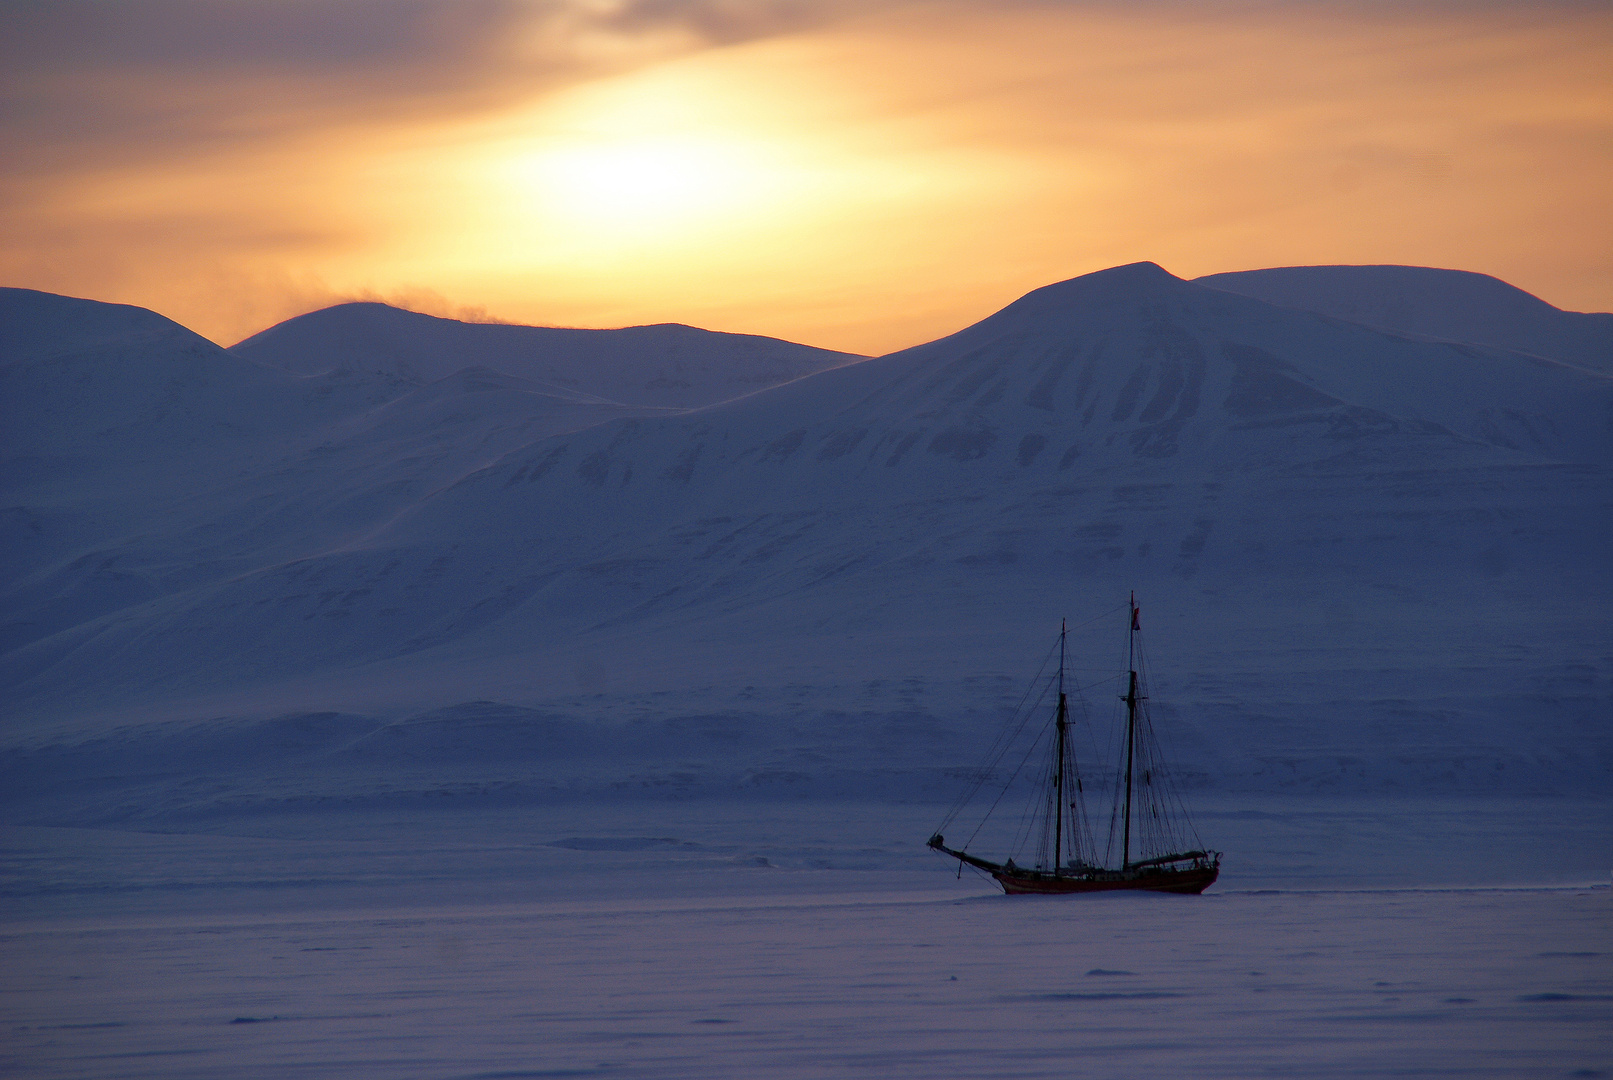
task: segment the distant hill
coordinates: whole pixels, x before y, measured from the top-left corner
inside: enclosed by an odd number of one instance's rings
[[[170,792],[171,801],[304,798],[315,772],[333,801],[461,784],[452,790],[541,793],[919,791],[972,754],[1057,627],[1140,596],[1152,641],[1156,703],[1192,782],[1243,788],[1532,791],[1605,784],[1613,754],[1605,728],[1613,514],[1613,380],[1583,368],[1485,344],[1422,340],[1185,281],[1144,262],[1048,286],[948,338],[689,410],[601,401],[668,371],[625,330],[619,380],[569,388],[462,353],[460,370],[319,359],[300,375],[185,337],[107,336],[5,366],[7,407],[48,417],[7,449],[31,465],[8,472],[6,550],[24,552],[4,594],[10,644],[0,656],[17,775],[55,788],[72,760],[91,784],[137,743],[223,769],[222,746],[258,746],[224,794]],[[1075,642],[1080,680],[1112,667],[1112,636]],[[377,308],[356,315],[447,334],[492,331]],[[705,370],[710,391],[738,362],[720,349]],[[67,300],[26,317],[73,323]],[[1096,681],[1087,688],[1096,717],[1115,697]],[[60,456],[82,439],[92,461]],[[207,743],[184,725],[207,719]]]
[[[417,500],[526,443],[617,417],[665,412],[653,407],[633,407],[471,366],[422,385],[385,372],[345,371],[303,376],[233,354],[170,320],[144,309],[17,289],[0,289],[0,464],[0,652],[222,575],[319,553],[371,531]]]
[[[1562,311],[1524,291],[1488,275],[1463,271],[1392,265],[1286,267],[1211,275],[1195,279],[1200,284],[1289,308],[1314,312],[1374,327],[1452,341],[1497,346],[1579,365],[1613,375],[1613,314]]]
[[[288,320],[230,347],[235,355],[298,374],[311,375],[338,372],[370,373],[425,384],[471,366],[503,372],[557,392],[586,395],[625,405],[689,408],[707,405],[864,358],[759,336],[718,333],[674,323],[603,330],[467,323],[405,311],[378,303],[347,303]]]

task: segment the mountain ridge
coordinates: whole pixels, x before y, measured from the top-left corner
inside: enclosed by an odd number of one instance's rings
[[[606,330],[529,326],[504,323],[470,323],[412,312],[375,302],[353,302],[297,316],[230,346],[230,353],[304,376],[349,371],[380,374],[419,383],[433,382],[463,367],[480,366],[553,387],[631,406],[696,407],[864,358],[756,335],[726,334],[672,322]]]
[[[914,740],[926,725],[983,721],[1044,622],[1105,597],[1142,594],[1179,676],[1169,688],[1185,742],[1229,775],[1272,777],[1291,767],[1255,750],[1280,728],[1292,769],[1308,784],[1346,782],[1345,759],[1430,761],[1438,746],[1487,746],[1474,761],[1559,760],[1606,699],[1595,598],[1607,596],[1608,378],[1500,349],[1424,341],[1239,297],[1138,264],[1047,286],[947,338],[691,409],[620,405],[471,363],[427,384],[357,370],[305,376],[252,366],[307,418],[306,437],[219,453],[205,484],[190,453],[152,460],[148,511],[107,503],[124,530],[110,534],[59,514],[28,573],[5,594],[13,641],[0,658],[15,730],[132,724],[136,715],[241,717],[327,709],[386,719],[485,700],[587,722],[627,709],[743,717],[743,726],[789,722],[799,745],[758,741],[741,774],[810,776],[853,766],[808,731],[894,721],[872,684],[903,683],[898,770],[940,767]],[[38,517],[37,494],[89,499],[69,473],[13,501]]]
[[[1194,279],[1203,285],[1298,310],[1306,310],[1356,323],[1439,340],[1486,344],[1585,367],[1603,374],[1613,374],[1613,314],[1566,312],[1493,276],[1466,271],[1392,265],[1330,265],[1275,268],[1210,275]]]

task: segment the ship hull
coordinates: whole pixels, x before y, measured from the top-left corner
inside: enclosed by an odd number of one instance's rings
[[[1111,891],[1147,891],[1195,895],[1200,894],[1218,879],[1218,866],[1208,866],[1174,870],[1122,871],[1096,872],[1088,874],[1056,876],[1044,873],[993,871],[992,875],[1009,895],[1059,895]]]

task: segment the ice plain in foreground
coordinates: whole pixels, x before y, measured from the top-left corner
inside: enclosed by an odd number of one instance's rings
[[[216,824],[211,835],[24,829],[9,832],[4,951],[8,1074],[44,1077],[821,1077],[1443,1076],[1552,1078],[1613,1076],[1613,890],[1591,878],[1592,852],[1608,850],[1610,826],[1589,801],[1409,803],[1302,800],[1204,807],[1200,827],[1230,852],[1224,882],[1202,898],[1137,895],[1011,899],[923,851],[920,839],[941,808],[868,804],[670,804],[521,811],[267,818]]]

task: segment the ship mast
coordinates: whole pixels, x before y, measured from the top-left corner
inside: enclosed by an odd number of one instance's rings
[[[1129,680],[1128,692],[1124,699],[1128,709],[1126,755],[1124,822],[1123,831],[1123,860],[1122,869],[1130,869],[1129,842],[1131,827],[1133,772],[1136,710],[1138,699],[1138,679],[1135,660],[1135,635],[1139,628],[1139,612],[1132,592],[1130,603],[1131,618],[1128,633],[1128,658]]]
[[[1055,760],[1055,783],[1056,789],[1053,872],[1056,877],[1059,873],[1061,865],[1062,813],[1065,803],[1064,785],[1065,781],[1065,751],[1067,720],[1067,702],[1064,689],[1065,646],[1067,630],[1065,621],[1061,620],[1060,654],[1058,674],[1058,703],[1056,717],[1057,744]]]

